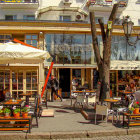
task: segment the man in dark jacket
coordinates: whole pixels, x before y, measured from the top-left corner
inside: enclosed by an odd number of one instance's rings
[[[61,99],[62,102],[62,98],[59,94],[58,96],[59,83],[57,79],[56,80],[56,76],[55,78],[52,74],[50,83],[51,85],[51,99],[52,103],[54,98],[53,96],[53,93],[55,93],[55,95]]]

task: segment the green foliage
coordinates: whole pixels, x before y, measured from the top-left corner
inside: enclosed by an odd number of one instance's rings
[[[4,111],[2,112],[6,113],[10,113],[12,111],[8,108],[4,108]]]
[[[3,111],[4,110],[0,109],[0,113],[3,113]]]
[[[22,108],[21,112],[29,112],[30,111],[29,107],[25,106],[27,107]]]
[[[128,109],[128,113],[133,114],[134,109],[135,111],[134,107],[132,107]]]
[[[12,111],[16,114],[20,112],[20,108],[17,108]]]
[[[140,106],[139,107],[139,102],[134,102],[133,108],[134,107],[135,108],[139,108]]]

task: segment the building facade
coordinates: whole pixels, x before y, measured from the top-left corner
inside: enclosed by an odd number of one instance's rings
[[[97,21],[100,17],[107,25],[108,18],[112,9],[114,3],[118,2],[120,0],[102,0],[98,1],[90,0],[91,1],[83,0],[55,0],[55,2],[51,0],[0,0],[0,43],[4,43],[10,41],[15,38],[21,41],[36,47],[40,49],[49,51],[50,54],[56,56],[56,61],[53,67],[52,74],[55,74],[59,80],[63,95],[63,96],[67,96],[65,94],[66,92],[69,97],[71,89],[71,81],[73,76],[77,77],[78,81],[81,86],[87,81],[91,89],[96,88],[98,77],[97,67],[93,49],[92,45],[92,41],[89,17],[89,12],[93,10],[95,11],[95,17],[97,29],[98,39],[101,54],[102,54],[103,48],[102,40],[99,26]],[[8,67],[1,64],[0,68],[1,82],[1,88],[9,86],[12,94],[17,94],[25,92],[41,93],[41,88],[43,87],[46,75],[50,65],[51,59],[44,61],[44,66],[39,66],[42,64],[10,64]],[[116,21],[114,27],[112,41],[112,54],[111,56],[112,64],[117,61],[121,63],[123,61],[133,61],[139,63],[130,70],[137,69],[136,73],[139,74],[140,66],[139,68],[140,58],[140,42],[137,43],[136,47],[129,46],[126,41],[123,31],[122,25],[122,20],[124,16],[129,15],[134,23],[135,26],[132,40],[136,39],[136,34],[138,34],[140,30],[139,25],[139,11],[138,11],[140,4],[138,0],[133,0],[133,2],[125,0],[121,0],[121,4],[118,11]],[[118,71],[122,69],[117,67],[118,66],[111,65],[111,69],[117,77]],[[114,80],[118,82],[118,77]],[[123,70],[127,70],[125,66]]]

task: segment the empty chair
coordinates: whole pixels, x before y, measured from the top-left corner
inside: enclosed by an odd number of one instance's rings
[[[106,123],[108,121],[108,117],[111,116],[112,116],[112,124],[114,119],[114,114],[115,112],[107,107],[106,105],[102,105],[96,104],[96,108],[95,119],[95,125],[97,122],[97,115],[101,115],[102,117],[102,122],[103,120],[103,116],[106,116]]]
[[[131,108],[134,103],[135,99],[136,98],[132,98],[130,95],[127,95],[128,102],[127,105],[128,103],[127,107],[121,107],[116,109],[117,117],[117,122],[118,120],[118,116],[120,121],[120,115],[124,112],[128,111],[128,108]]]
[[[40,97],[37,95],[35,99],[35,106],[32,106],[30,109],[30,110],[29,114],[33,116],[31,117],[36,119],[36,123],[31,125],[33,126],[37,126],[38,128],[38,116],[40,119],[42,108],[40,104]]]
[[[76,98],[76,100],[74,104],[74,109],[77,104],[83,108],[84,105],[86,101],[85,100],[85,95],[79,94],[78,94]]]
[[[90,105],[88,104],[95,105],[96,101],[96,95],[89,95],[87,99],[87,104]]]

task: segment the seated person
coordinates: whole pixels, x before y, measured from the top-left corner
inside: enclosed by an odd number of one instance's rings
[[[4,97],[5,95],[5,100],[11,99],[11,94],[8,88],[5,88],[3,91]]]
[[[83,86],[85,89],[89,89],[89,85],[87,81],[86,80]]]
[[[126,85],[125,89],[126,91],[135,92],[136,90],[135,84],[133,83],[129,84],[131,85]]]

